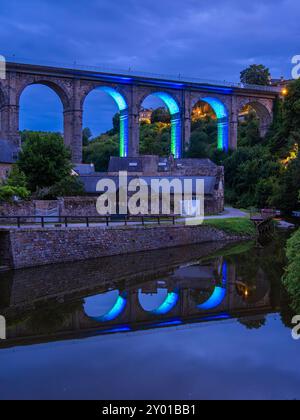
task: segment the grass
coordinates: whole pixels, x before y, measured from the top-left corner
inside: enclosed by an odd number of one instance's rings
[[[209,225],[221,230],[227,233],[236,234],[242,236],[255,236],[255,228],[252,222],[247,218],[232,218],[230,219],[209,219],[204,222],[205,225]]]

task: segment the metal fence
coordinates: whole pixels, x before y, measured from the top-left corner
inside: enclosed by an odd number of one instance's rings
[[[178,217],[177,215],[161,216],[141,216],[143,215],[135,216],[112,215],[102,216],[33,216],[27,215],[29,216],[0,216],[0,226],[6,227],[9,226],[21,228],[22,227],[35,226],[44,228],[47,227],[67,227],[77,225],[79,224],[88,227],[92,225],[109,227],[115,225],[122,225],[127,226],[130,224],[138,224],[144,226],[147,224],[170,224],[175,225]]]

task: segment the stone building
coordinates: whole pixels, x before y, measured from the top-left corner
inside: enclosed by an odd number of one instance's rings
[[[8,141],[4,140],[0,140],[0,181],[6,179],[13,164],[17,161],[18,155],[18,148],[12,144]]]
[[[144,122],[145,123],[151,123],[151,119],[153,111],[153,109],[148,109],[142,108],[139,114],[139,121],[140,123]]]
[[[204,182],[205,202],[205,215],[221,213],[224,209],[224,168],[216,165],[208,159],[174,159],[173,157],[163,158],[156,156],[141,156],[133,158],[125,158],[111,157],[108,172],[106,173],[97,173],[86,175],[82,174],[80,177],[84,185],[87,194],[91,196],[96,196],[100,194],[96,190],[98,181],[104,178],[108,178],[114,181],[118,187],[119,173],[120,171],[128,173],[128,183],[134,179],[143,179],[147,183],[150,191],[152,180],[159,180],[163,178],[171,182],[175,179],[187,179],[192,181],[193,189],[193,196],[196,195],[196,180],[201,178]]]

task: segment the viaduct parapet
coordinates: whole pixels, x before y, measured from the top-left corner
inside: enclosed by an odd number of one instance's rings
[[[52,89],[59,97],[63,106],[64,122],[64,142],[71,150],[73,163],[82,163],[82,124],[84,104],[87,97],[94,89],[101,89],[112,97],[118,106],[120,114],[120,157],[134,157],[139,156],[139,114],[143,101],[150,95],[156,95],[164,102],[171,114],[171,151],[175,158],[181,158],[183,153],[189,146],[191,130],[191,118],[193,106],[200,100],[207,102],[213,109],[218,119],[218,147],[225,150],[237,148],[238,118],[240,111],[247,105],[251,105],[257,113],[260,121],[260,133],[264,137],[272,121],[274,100],[278,97],[278,89],[266,86],[258,86],[231,84],[217,85],[192,81],[172,80],[159,78],[117,74],[25,64],[7,63],[6,80],[0,80],[0,106],[1,116],[0,137],[19,147],[20,143],[19,126],[20,98],[25,89],[30,85],[39,84],[45,85]]]

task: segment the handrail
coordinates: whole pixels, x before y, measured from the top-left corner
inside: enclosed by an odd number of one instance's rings
[[[232,82],[224,80],[223,81],[196,77],[185,75],[181,73],[175,74],[163,74],[144,71],[136,70],[131,67],[125,69],[109,67],[104,65],[94,66],[82,64],[75,62],[71,63],[67,63],[44,60],[40,60],[37,64],[34,60],[26,58],[13,56],[7,56],[7,64],[39,66],[45,66],[63,70],[80,71],[85,71],[99,73],[105,73],[112,76],[133,77],[141,77],[163,81],[170,81],[182,83],[188,83],[203,84],[222,87],[244,89],[278,93],[281,91],[281,87],[266,85],[245,84],[238,82]]]
[[[100,225],[104,225],[108,227],[115,224],[124,224],[124,226],[128,226],[128,224],[137,222],[143,226],[147,224],[156,224],[160,225],[164,222],[169,222],[175,226],[178,215],[173,214],[171,215],[159,215],[155,216],[151,215],[138,215],[134,216],[130,215],[111,215],[110,214],[103,216],[78,216],[74,215],[70,216],[38,216],[34,215],[14,216],[0,216],[0,228],[1,226],[1,221],[7,221],[9,226],[16,226],[19,228],[30,225],[37,226],[44,228],[47,226],[62,227],[63,224],[65,228],[80,223],[89,228],[93,224]]]

